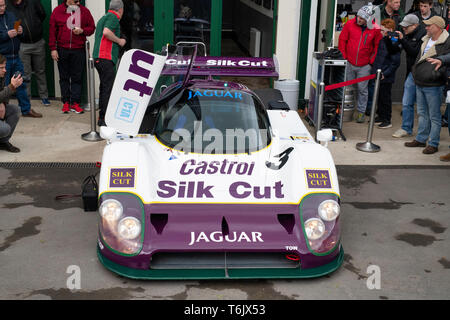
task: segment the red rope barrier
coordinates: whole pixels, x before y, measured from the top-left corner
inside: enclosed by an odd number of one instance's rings
[[[326,86],[324,91],[328,91],[337,89],[343,87],[348,86],[361,82],[370,80],[376,78],[376,74],[374,74],[368,76],[340,83]]]

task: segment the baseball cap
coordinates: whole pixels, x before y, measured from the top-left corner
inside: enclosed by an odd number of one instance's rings
[[[405,27],[407,27],[415,24],[419,24],[420,21],[419,20],[418,16],[414,14],[410,14],[406,15],[400,24],[400,26]]]
[[[446,25],[444,19],[438,16],[434,16],[427,20],[425,20],[422,22],[426,25],[430,25],[434,24],[438,26],[439,28],[444,29]]]

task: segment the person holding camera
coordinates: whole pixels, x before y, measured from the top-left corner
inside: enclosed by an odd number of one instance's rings
[[[414,123],[414,108],[416,101],[416,86],[411,72],[422,45],[422,39],[426,34],[425,27],[420,22],[419,18],[414,14],[408,14],[399,25],[402,27],[403,32],[397,31],[400,43],[406,54],[406,80],[404,84],[404,89],[402,103],[402,122],[401,127],[392,136],[396,138],[400,138],[412,135]]]
[[[400,51],[391,49],[392,45],[392,41],[396,41],[393,33],[396,28],[395,21],[392,19],[384,19],[381,23],[381,33],[383,37],[379,43],[377,55],[372,66],[372,73],[376,73],[379,68],[382,71],[379,91],[377,112],[378,116],[375,120],[375,123],[378,123],[378,128],[383,129],[392,127],[391,121],[392,107],[392,86],[395,81],[395,75],[397,70],[400,65]]]
[[[0,54],[0,150],[4,150],[9,152],[16,153],[20,152],[20,149],[12,145],[9,141],[14,132],[20,116],[21,111],[19,107],[16,105],[9,104],[9,98],[23,82],[23,79],[20,74],[11,78],[9,85],[5,86],[5,76],[7,72],[6,68],[7,60],[5,57]]]
[[[446,54],[450,52],[450,39],[449,34],[445,29],[445,20],[437,15],[431,18],[423,21],[426,26],[427,34],[423,39],[423,43],[415,64],[412,69],[412,73],[416,84],[417,104],[419,119],[419,124],[417,136],[412,142],[405,143],[405,147],[423,147],[423,154],[433,154],[437,152],[440,140],[441,125],[442,120],[441,109],[443,89],[447,81],[447,77],[446,68],[441,67],[436,71],[436,67],[429,58],[435,58]]]
[[[16,18],[21,20],[21,24],[23,27],[23,35],[20,39],[21,43],[20,50],[20,57],[24,66],[24,78],[27,79],[27,93],[31,99],[31,81],[32,75],[35,77],[39,96],[43,105],[49,106],[47,83],[45,70],[46,68],[46,45],[43,37],[44,23],[46,17],[46,13],[40,1],[38,0],[8,0],[8,8],[15,14]]]
[[[23,35],[23,29],[21,25],[17,26],[16,22],[17,20],[14,14],[6,9],[6,4],[5,0],[0,0],[0,52],[6,59],[6,67],[5,84],[8,85],[12,75],[18,72],[24,75],[24,68],[19,55],[20,45],[19,37]],[[39,118],[43,115],[35,111],[31,108],[31,104],[28,95],[26,85],[24,82],[17,90],[16,94],[23,117]]]

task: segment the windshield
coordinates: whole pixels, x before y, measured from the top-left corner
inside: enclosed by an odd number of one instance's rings
[[[176,97],[162,106],[160,110],[155,129],[156,136],[164,144],[179,151],[209,154],[231,154],[255,152],[264,148],[269,145],[271,140],[268,117],[262,105],[250,94],[237,90],[227,90],[185,89]]]

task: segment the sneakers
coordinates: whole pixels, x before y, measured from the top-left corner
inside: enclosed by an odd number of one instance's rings
[[[391,128],[392,126],[391,122],[385,121],[384,121],[380,123],[377,127],[381,129]]]
[[[71,111],[77,113],[77,114],[81,114],[85,112],[84,111],[79,105],[79,103],[75,103],[71,105],[70,106],[69,102],[65,102],[62,109],[62,112],[67,114],[68,113]]]
[[[14,153],[19,153],[20,151],[20,149],[12,145],[11,143],[7,142],[5,143],[0,143],[0,150],[3,150]]]
[[[51,105],[50,101],[46,98],[42,98],[44,99],[41,99],[41,103],[45,106],[49,106]]]
[[[378,116],[376,117],[375,118],[374,123],[377,124],[379,124],[385,122],[385,121]]]
[[[446,162],[450,162],[450,153],[447,153],[449,154],[440,157],[440,161]]]
[[[67,103],[64,103],[62,110],[62,112],[67,114],[68,113],[70,112],[70,106],[69,102],[65,102]]]
[[[30,109],[29,113],[21,115],[24,117],[37,118],[42,118],[42,114],[37,112],[32,109]]]
[[[79,105],[79,103],[74,103],[74,104],[70,106],[71,111],[77,113],[77,114],[81,114],[85,112],[84,111]]]
[[[357,112],[359,113],[357,113],[356,122],[359,123],[364,123],[365,116],[364,113]]]
[[[433,154],[437,152],[438,152],[438,148],[436,148],[438,147],[428,146],[423,150],[423,154]]]
[[[400,128],[400,129],[397,130],[392,136],[396,138],[400,138],[412,135],[410,134],[406,131],[405,130]]]
[[[426,147],[426,144],[424,143],[419,142],[416,140],[411,141],[413,142],[407,142],[404,144],[406,148],[407,147]]]

